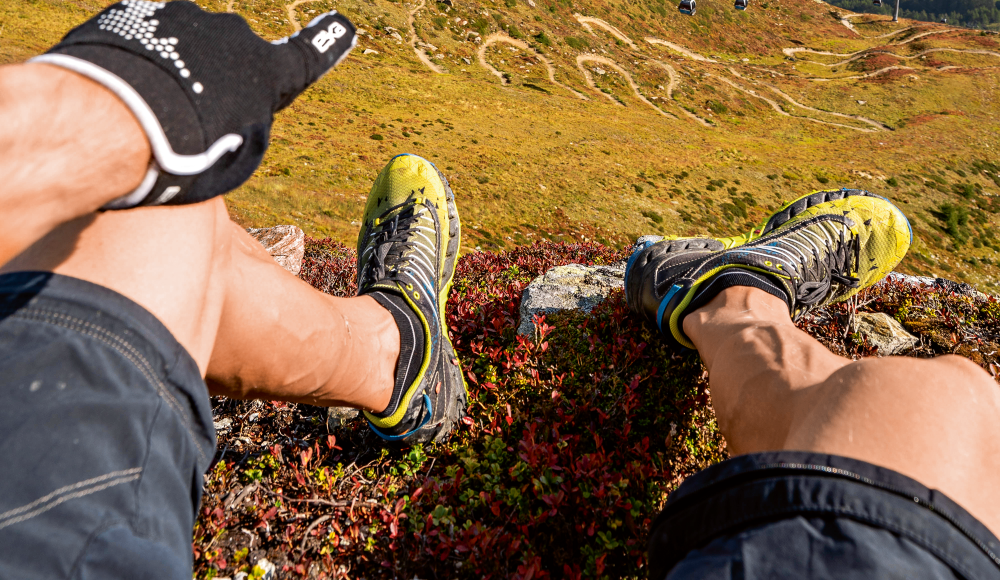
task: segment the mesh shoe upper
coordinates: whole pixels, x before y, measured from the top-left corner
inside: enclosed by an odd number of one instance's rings
[[[369,196],[358,241],[358,295],[380,291],[402,296],[422,326],[424,335],[424,350],[421,367],[414,382],[394,392],[389,407],[381,413],[364,413],[378,433],[387,438],[400,438],[410,442],[439,440],[448,434],[463,415],[467,397],[462,373],[447,333],[444,311],[454,272],[460,242],[460,224],[453,194],[444,177],[430,162],[413,155],[401,155],[392,159],[377,177]]]
[[[769,275],[781,285],[790,297],[789,310],[795,318],[814,308],[845,299],[882,278],[902,259],[913,238],[906,217],[886,199],[856,190],[836,192],[819,192],[805,196],[786,206],[751,234],[720,240],[701,238],[667,240],[641,249],[630,258],[626,276],[626,297],[632,308],[658,324],[662,332],[684,346],[693,347],[680,326],[687,308],[700,286],[723,270],[734,267],[757,271]]]

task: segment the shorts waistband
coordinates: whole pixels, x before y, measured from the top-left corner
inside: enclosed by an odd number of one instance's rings
[[[797,451],[776,451],[739,456],[710,467],[688,478],[673,492],[653,525],[649,543],[651,577],[662,577],[690,551],[716,538],[765,522],[803,515],[809,517],[828,515],[853,519],[906,537],[969,578],[1000,578],[1000,541],[977,519],[945,495],[895,471],[859,460],[834,455]]]
[[[123,356],[136,366],[172,409],[178,413],[200,450],[202,468],[206,470],[215,450],[215,437],[211,417],[211,406],[206,387],[196,363],[186,350],[157,318],[139,304],[112,290],[80,279],[47,272],[17,272],[0,275],[0,326],[7,318],[53,325],[94,338]]]

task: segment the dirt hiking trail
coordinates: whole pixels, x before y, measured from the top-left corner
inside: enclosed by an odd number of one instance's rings
[[[299,21],[295,12],[295,9],[299,6],[306,3],[312,2],[317,0],[295,0],[295,1],[285,6],[289,20],[293,27],[295,32],[302,30],[302,26]],[[227,6],[227,11],[232,12],[232,8],[234,0],[230,0]]]
[[[503,33],[497,32],[486,37],[478,51],[477,55],[480,65],[487,69],[494,75],[498,77],[504,85],[508,85],[509,81],[502,73],[493,67],[486,61],[485,54],[488,47],[497,43],[506,43],[523,50],[531,52],[536,58],[546,66],[549,80],[554,84],[570,92],[575,96],[583,100],[589,100],[586,96],[569,87],[559,82],[555,78],[555,68],[552,62],[546,57],[524,42],[513,38]]]
[[[693,60],[710,63],[718,63],[718,61],[705,57],[693,52],[682,46],[671,42],[652,37],[646,37],[644,40],[648,43],[656,45],[663,45]]]
[[[862,116],[819,109],[799,102],[776,86],[744,76],[733,67],[726,67],[730,77],[722,74],[702,72],[702,76],[715,78],[736,90],[767,103],[775,112],[783,116],[861,132],[891,131],[888,125]],[[849,53],[836,53],[798,46],[780,49],[785,56],[827,68],[845,65],[873,54],[887,54],[903,60],[912,60],[937,52],[961,53],[1000,57],[1000,51],[943,47],[927,49],[909,56],[868,48]],[[509,85],[508,77],[485,60],[487,48],[496,44],[505,44],[529,53],[546,67],[549,82],[582,100],[590,100],[586,95],[555,79],[556,66],[547,56],[524,41],[513,38],[501,31],[487,35],[477,50],[477,58],[480,65],[499,79],[504,86]],[[599,89],[590,70],[583,64],[597,63],[607,67],[624,77],[636,98],[662,116],[677,120],[676,115],[663,109],[665,102],[655,103],[641,93],[640,87],[626,68],[607,57],[584,52],[576,57],[576,64],[588,87],[599,92],[614,105],[625,106],[616,97]],[[717,127],[714,123],[696,114],[674,99],[674,94],[680,84],[678,73],[670,64],[638,54],[633,56],[665,71],[670,79],[666,88],[667,100],[676,105],[681,114],[705,127]],[[823,77],[806,74],[788,74],[753,65],[745,65],[751,69],[787,78],[796,78],[816,82],[827,82],[870,78],[895,70],[917,70],[911,67],[896,65],[863,74],[839,77]],[[436,74],[444,74],[445,70],[433,60],[419,44],[414,20],[427,3],[421,0],[408,12],[409,44],[419,60]],[[602,19],[576,13],[572,16],[588,32],[594,33],[592,26],[600,27],[638,53],[642,50],[627,34]],[[908,26],[882,34],[869,36],[859,31],[850,20],[867,16],[863,14],[841,13],[839,22],[862,39],[879,40],[929,27],[925,24]],[[719,60],[706,57],[673,42],[653,37],[644,37],[645,43],[663,46],[687,59],[701,63],[720,64]],[[777,101],[761,92],[761,88],[774,94],[790,106],[812,114],[836,117],[864,123],[865,128],[791,113]],[[955,32],[953,27],[943,28],[932,24],[932,28],[884,46],[902,46],[927,36]],[[291,26],[298,32],[302,27],[296,12],[296,7],[316,0],[295,0],[285,6]],[[837,57],[843,59],[833,63],[823,63],[795,56],[806,54]],[[948,65],[935,69],[939,71],[969,68],[964,66]],[[236,0],[227,0],[226,12],[233,12]],[[758,91],[743,85],[737,80],[757,86]],[[880,23],[886,20],[874,20],[865,23]]]
[[[636,97],[662,115],[671,118],[678,119],[675,115],[666,112],[654,104],[641,94],[639,87],[628,72],[609,58],[595,55],[579,55],[576,60],[578,67],[584,75],[588,85],[599,91],[590,73],[583,65],[584,62],[595,62],[603,64],[613,69],[623,76],[627,81],[632,89]],[[602,92],[606,96],[617,105],[624,106],[612,96]]]
[[[409,44],[414,51],[419,60],[434,72],[440,74],[444,73],[443,69],[431,61],[425,52],[417,47],[417,37],[415,27],[415,16],[425,5],[425,0],[420,0],[419,4],[408,14],[408,26],[410,34]]]
[[[605,29],[614,36],[634,49],[638,49],[637,45],[628,37],[618,29],[612,25],[598,18],[582,16],[578,13],[573,16],[584,28],[593,33],[593,29],[588,25],[594,24]]]

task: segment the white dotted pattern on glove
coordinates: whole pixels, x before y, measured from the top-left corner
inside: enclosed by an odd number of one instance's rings
[[[151,18],[157,10],[165,7],[165,2],[153,2],[142,0],[126,0],[121,3],[126,9],[113,9],[98,18],[99,29],[108,31],[129,40],[136,40],[144,45],[147,50],[158,52],[161,58],[172,60],[182,78],[189,78],[191,73],[177,51],[178,39],[174,37],[166,38],[158,38],[154,35],[159,24],[158,20]],[[192,91],[199,94],[205,89],[200,82],[193,82]]]

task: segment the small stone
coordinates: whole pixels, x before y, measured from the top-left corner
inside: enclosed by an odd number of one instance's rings
[[[613,289],[623,288],[625,263],[621,262],[610,266],[586,266],[575,264],[555,267],[531,282],[522,295],[518,333],[522,335],[529,335],[534,332],[533,317],[538,314],[547,314],[567,310],[578,310],[589,312],[604,300]]]
[[[368,55],[372,54],[376,55],[380,53],[377,53],[379,52],[369,48],[370,49],[365,49],[362,54],[364,55]]]
[[[246,231],[261,243],[278,264],[294,275],[299,275],[304,254],[304,232],[299,228],[293,225],[281,225],[269,228],[250,228]]]
[[[858,105],[865,105],[866,103],[866,101],[864,100],[858,100],[856,101]]]
[[[750,59],[746,58],[742,58],[741,61],[742,62],[750,62]]]
[[[276,565],[265,558],[261,558],[254,566],[253,572],[255,573],[254,578],[258,578],[261,580],[275,580],[276,576]]]
[[[467,58],[463,57],[461,60],[467,65],[471,65],[471,60]]]
[[[881,356],[888,356],[898,354],[914,347],[920,341],[904,329],[900,323],[885,313],[860,313],[855,316],[855,325],[859,334],[867,339],[868,343],[875,347]]]
[[[329,407],[327,410],[328,419],[327,420],[327,425],[331,432],[334,432],[341,429],[360,414],[360,410],[350,407]]]
[[[231,418],[226,417],[217,422],[213,422],[214,429],[218,432],[228,431],[231,427],[232,423],[233,422]]]

